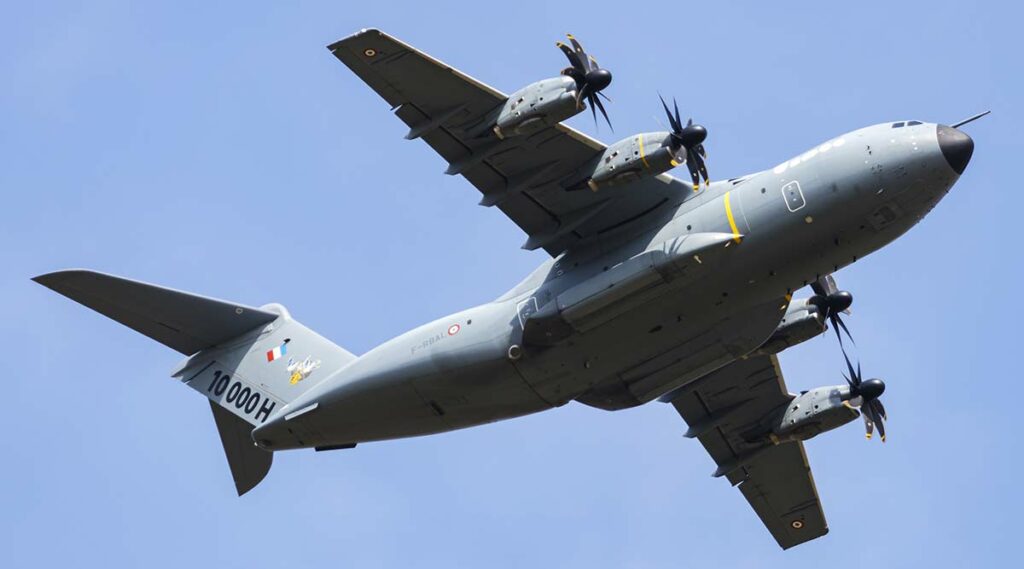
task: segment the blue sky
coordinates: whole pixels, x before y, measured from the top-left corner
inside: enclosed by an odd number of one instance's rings
[[[13,3],[4,10],[0,56],[0,293],[6,304],[0,334],[5,410],[0,416],[0,545],[6,566],[336,566],[783,567],[1011,563],[1021,508],[1018,287],[1021,280],[1019,160],[1021,155],[1020,7],[1011,2],[565,3],[555,5],[466,2],[139,3],[94,1]],[[857,297],[850,323],[867,373],[887,378],[890,441],[866,443],[857,424],[810,441],[808,451],[832,534],[783,554],[735,489],[709,476],[714,466],[671,407],[657,403],[615,414],[572,404],[547,413],[441,436],[365,445],[346,453],[281,453],[263,485],[237,499],[207,404],[168,376],[179,355],[28,281],[32,275],[68,267],[87,267],[251,304],[280,301],[301,321],[357,354],[430,319],[497,297],[545,258],[519,249],[524,235],[497,210],[477,207],[478,193],[421,143],[402,140],[405,128],[384,103],[323,48],[332,41],[373,25],[507,92],[558,72],[566,64],[553,43],[570,30],[615,74],[609,110],[617,132],[597,131],[604,142],[658,127],[660,90],[709,129],[710,172],[717,179],[766,168],[846,130],[899,118],[951,122],[990,107],[994,115],[967,127],[977,144],[974,160],[957,186],[926,220],[897,242],[837,275]],[[841,381],[835,341],[817,338],[782,355],[788,385],[795,390]],[[569,122],[594,135],[589,115]]]

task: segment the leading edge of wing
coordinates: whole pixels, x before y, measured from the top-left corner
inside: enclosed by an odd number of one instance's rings
[[[342,48],[346,48],[356,40],[372,34],[377,34],[409,51],[415,52],[425,59],[437,66],[451,73],[457,77],[503,100],[508,98],[507,94],[473,77],[468,75],[420,50],[376,28],[364,28],[353,34],[328,45],[327,49],[333,53]],[[559,130],[598,151],[604,150],[606,145],[595,139],[571,127],[560,123],[554,127]]]

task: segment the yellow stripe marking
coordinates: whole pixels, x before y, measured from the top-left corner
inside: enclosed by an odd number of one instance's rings
[[[741,243],[741,237],[736,224],[731,207],[730,198],[731,191],[725,193],[724,200],[724,204],[727,217],[733,236],[734,241],[737,243]]]
[[[642,161],[647,168],[650,169],[650,166],[645,157],[645,152],[643,144],[643,135],[638,135],[639,148],[640,152],[640,156]]]

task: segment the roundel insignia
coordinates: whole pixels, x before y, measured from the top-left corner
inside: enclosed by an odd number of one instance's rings
[[[458,324],[452,324],[448,329],[448,334],[449,336],[453,336],[457,334],[461,329],[460,325]]]
[[[363,52],[366,57],[372,57],[376,56],[377,53],[375,49],[371,48],[367,48]]]
[[[793,528],[798,530],[803,528],[804,524],[801,520],[795,520],[790,524]]]

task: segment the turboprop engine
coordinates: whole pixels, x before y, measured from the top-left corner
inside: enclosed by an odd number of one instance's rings
[[[763,355],[775,354],[819,335],[826,330],[825,319],[826,315],[812,297],[802,299],[794,299],[790,302],[785,315],[772,335],[763,345],[758,348],[757,353]]]
[[[556,44],[570,62],[570,67],[564,69],[559,77],[536,82],[513,93],[499,110],[492,130],[499,139],[534,133],[546,127],[553,126],[579,113],[589,104],[596,123],[598,109],[610,126],[608,116],[598,96],[605,96],[600,92],[610,85],[612,78],[611,72],[599,66],[594,58],[586,53],[578,41],[569,33],[570,46],[560,42]]]
[[[860,415],[848,402],[852,397],[849,386],[829,386],[817,388],[804,392],[792,400],[773,428],[772,441],[777,442],[807,440],[823,432],[834,429],[852,421]]]
[[[879,379],[862,380],[859,369],[853,370],[851,365],[852,379],[847,377],[847,385],[821,387],[804,392],[791,401],[773,426],[770,438],[776,443],[787,441],[807,440],[823,432],[831,430],[850,422],[860,416],[864,417],[867,439],[871,437],[877,424],[883,443],[886,439],[884,426],[885,411],[879,398],[885,390],[885,383]]]
[[[694,190],[698,191],[701,178],[709,185],[709,178],[705,164],[706,154],[703,143],[707,136],[707,130],[690,119],[684,126],[681,121],[678,105],[674,103],[674,114],[662,98],[662,104],[673,131],[666,132],[641,133],[620,141],[607,148],[597,159],[585,168],[586,184],[594,192],[600,188],[634,180],[643,177],[659,175],[681,164],[686,164],[691,175]]]
[[[640,133],[619,141],[611,145],[587,167],[586,185],[593,191],[651,176],[655,176],[668,171],[686,160],[671,149],[672,136],[670,132]]]
[[[529,134],[556,124],[573,116],[583,109],[577,108],[577,83],[569,76],[561,76],[536,82],[512,94],[498,113],[493,131],[501,139],[512,136]]]

